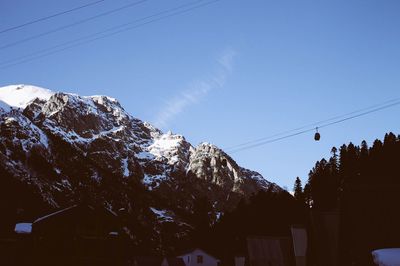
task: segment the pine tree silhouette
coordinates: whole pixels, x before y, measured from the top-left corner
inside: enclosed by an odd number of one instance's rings
[[[392,246],[400,246],[400,234],[398,208],[400,201],[400,138],[392,133],[386,133],[383,142],[377,139],[373,143],[372,147],[368,147],[367,141],[362,141],[359,147],[352,143],[342,145],[338,150],[333,146],[329,160],[322,159],[316,163],[309,174],[308,182],[304,187],[304,199],[307,205],[318,211],[331,211],[338,210],[341,216],[340,239],[339,247],[340,253],[340,265],[371,265],[370,251],[374,249]]]
[[[294,195],[295,199],[301,202],[304,202],[304,195],[301,181],[299,177],[296,177],[296,178],[293,190],[294,191]]]

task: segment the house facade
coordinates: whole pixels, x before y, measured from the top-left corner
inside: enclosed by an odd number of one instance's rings
[[[220,262],[220,260],[211,255],[204,251],[198,248],[189,251],[177,257],[182,259],[186,266],[218,266]]]

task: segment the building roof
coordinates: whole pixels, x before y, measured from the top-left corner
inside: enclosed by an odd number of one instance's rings
[[[57,216],[64,213],[68,212],[68,211],[73,209],[77,207],[79,205],[74,205],[72,206],[71,206],[49,214],[36,219],[34,222],[35,223],[40,223],[40,222],[45,220],[48,219],[53,218],[51,217]]]
[[[76,204],[76,205],[71,206],[54,212],[36,219],[34,222],[35,223],[39,223],[47,219],[52,219],[50,218],[56,217],[60,215],[69,213],[73,212],[78,209],[87,209],[87,211],[94,212],[95,212],[95,208],[89,205],[80,205]],[[117,217],[117,216],[114,212],[110,211],[112,210],[104,209],[104,212],[108,214],[106,215]]]
[[[282,266],[292,265],[293,255],[290,238],[288,237],[280,237],[258,236],[247,237],[247,245],[250,263],[257,266],[262,265],[267,265],[271,263]]]
[[[115,232],[119,231],[120,226],[116,214],[104,208],[95,208],[91,206],[87,205],[83,205],[74,205],[51,213],[47,215],[41,217],[35,220],[32,225],[32,232],[47,232],[52,234],[56,232],[62,232],[67,233],[69,228],[73,228],[74,224],[91,223],[96,224],[101,224],[101,226],[95,228],[107,231],[106,234],[110,232]]]

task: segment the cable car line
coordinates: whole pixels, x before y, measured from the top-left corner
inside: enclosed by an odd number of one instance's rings
[[[391,103],[395,102],[400,101],[400,98],[394,98],[378,104],[371,105],[371,106],[360,109],[340,115],[335,116],[327,119],[312,123],[299,127],[289,130],[281,132],[265,137],[260,138],[235,145],[225,148],[226,151],[239,149],[237,148],[241,147],[248,146],[248,145],[258,143],[265,140],[272,139],[272,138],[287,134],[312,127],[315,131],[315,127],[319,125],[324,124],[331,121],[336,120],[350,116],[358,113],[367,111]]]
[[[229,151],[229,153],[235,153],[253,148],[261,146],[267,144],[276,142],[285,139],[303,134],[310,132],[315,130],[315,128],[311,128],[309,129],[303,130],[295,133],[276,138],[263,141],[253,144],[249,145]],[[385,106],[378,107],[371,110],[367,111],[348,117],[344,118],[318,126],[319,129],[331,126],[340,123],[353,119],[370,114],[376,112],[395,106],[400,105],[400,100],[399,100],[392,103],[384,105]]]
[[[123,24],[92,34],[48,48],[40,50],[30,54],[13,59],[1,62],[0,65],[0,69],[4,69],[8,68],[45,57],[51,55],[88,43],[89,43],[105,38],[130,30],[138,28],[146,25],[152,23],[165,19],[189,12],[212,4],[222,0],[215,0],[209,1],[199,4],[198,3],[204,0],[200,0],[189,3],[185,4],[150,15],[133,21]],[[138,24],[136,23],[141,21],[146,21]],[[155,19],[147,20],[151,18]],[[111,33],[104,34],[108,32]]]
[[[101,0],[93,2],[80,6],[67,10],[57,13],[31,21],[15,26],[1,30],[0,29],[0,34],[1,34],[17,29],[30,25],[43,21],[62,15],[76,11],[84,8],[98,4],[105,1],[106,0]]]
[[[92,20],[118,12],[126,9],[140,4],[149,0],[140,0],[120,7],[118,8],[107,11],[91,17],[80,20],[76,22],[59,27],[42,33],[25,38],[17,41],[0,46],[0,50],[2,50],[33,40],[61,31],[68,28],[83,24]]]

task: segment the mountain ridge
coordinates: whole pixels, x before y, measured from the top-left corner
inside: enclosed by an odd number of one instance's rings
[[[146,217],[153,216],[153,228],[158,228],[156,224],[170,222],[172,219],[157,219],[160,213],[153,210],[170,213],[178,227],[177,232],[191,229],[184,217],[190,216],[196,201],[205,198],[211,205],[214,213],[220,213],[234,208],[239,200],[261,190],[270,189],[281,192],[281,188],[263,178],[259,173],[241,167],[227,154],[215,145],[204,142],[195,147],[186,140],[184,136],[170,132],[164,133],[150,124],[134,117],[125,111],[116,99],[108,96],[80,96],[76,94],[56,92],[28,85],[5,86],[7,92],[16,92],[19,96],[26,88],[27,94],[20,101],[0,89],[0,101],[5,101],[10,108],[0,106],[0,170],[7,173],[7,178],[2,181],[6,184],[20,182],[20,186],[31,188],[33,199],[42,198],[43,204],[50,208],[59,208],[85,199],[113,210],[125,209],[130,215],[142,215]],[[18,200],[23,208],[29,208],[29,197],[24,201]]]

